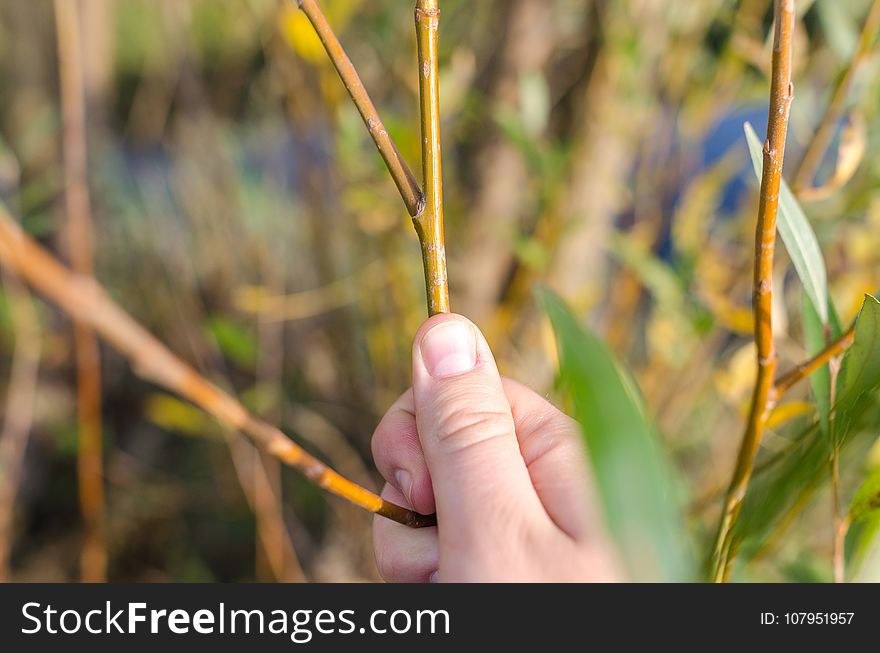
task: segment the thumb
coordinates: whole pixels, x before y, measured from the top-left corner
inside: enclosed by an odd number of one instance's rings
[[[446,314],[433,317],[423,324],[416,336],[413,349],[413,385],[417,429],[433,485],[441,537],[446,533],[472,544],[471,535],[483,540],[498,542],[492,538],[510,527],[511,518],[534,514],[540,505],[517,441],[512,413],[493,356],[485,339],[473,323],[460,315]]]

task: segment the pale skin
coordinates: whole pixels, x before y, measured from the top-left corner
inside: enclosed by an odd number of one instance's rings
[[[486,340],[472,322],[453,313],[433,316],[420,327],[413,344],[413,387],[401,396],[387,412],[375,431],[371,445],[376,464],[386,481],[382,497],[425,514],[436,512],[439,526],[414,530],[380,517],[374,518],[373,533],[377,564],[384,579],[391,582],[572,581],[596,582],[621,580],[618,562],[604,531],[588,469],[588,460],[576,422],[523,384],[500,376]]]

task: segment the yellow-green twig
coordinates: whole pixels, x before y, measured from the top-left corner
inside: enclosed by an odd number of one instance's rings
[[[772,332],[772,279],[776,233],[776,221],[790,109],[793,96],[791,76],[792,45],[795,17],[794,0],[776,0],[774,12],[775,21],[768,130],[763,155],[763,167],[756,232],[753,299],[754,305],[754,335],[757,347],[757,375],[746,428],[724,504],[713,550],[711,576],[717,583],[726,580],[732,558],[733,530],[745,496],[756,456],[764,431],[769,411],[777,361]]]

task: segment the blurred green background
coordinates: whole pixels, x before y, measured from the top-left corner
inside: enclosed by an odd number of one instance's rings
[[[471,317],[487,334],[504,373],[553,394],[556,363],[552,334],[532,291],[541,283],[560,293],[630,368],[686,486],[690,526],[698,539],[710,535],[737,448],[754,373],[750,297],[756,188],[741,127],[749,119],[763,136],[766,119],[772,9],[770,0],[443,0],[440,48],[447,242],[453,310]],[[368,441],[379,416],[409,384],[411,338],[425,315],[421,259],[411,222],[352,104],[304,16],[291,3],[272,0],[85,0],[81,18],[97,275],[115,299],[184,359],[351,479],[378,489]],[[375,580],[368,514],[312,487],[296,473],[264,464],[284,501],[279,514],[297,556],[287,551],[283,575],[268,564],[248,498],[257,453],[190,406],[139,380],[111,349],[102,353],[110,581]],[[57,53],[52,1],[2,0],[0,12],[0,193],[30,232],[65,258]],[[36,301],[41,351],[31,430],[10,529],[12,580],[76,580],[81,537],[76,474],[75,382],[69,321],[45,304]],[[845,323],[880,282],[880,128],[880,59],[874,54],[860,67],[816,184],[832,183],[804,206],[825,252],[833,298]],[[405,158],[419,175],[418,89],[411,3],[400,0],[324,0],[322,4]],[[868,0],[800,0],[795,47],[795,87],[788,160],[796,162],[855,50]],[[828,493],[820,488],[808,511],[772,544],[774,555],[751,564],[747,578],[768,580],[827,579],[830,538]],[[799,286],[784,252],[779,251],[777,338],[782,370],[805,357]],[[764,449],[771,454],[789,443],[786,426],[815,415],[806,383],[773,414]],[[6,291],[0,300],[0,390],[8,384],[16,337]],[[858,469],[880,466],[874,433],[858,450]],[[833,180],[845,163],[851,166],[843,189]]]

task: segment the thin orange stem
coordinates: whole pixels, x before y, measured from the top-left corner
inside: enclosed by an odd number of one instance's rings
[[[224,424],[245,434],[282,462],[300,471],[319,486],[368,510],[408,526],[421,527],[436,524],[436,517],[422,515],[387,501],[343,477],[296,444],[277,428],[253,416],[238,400],[211,383],[180,359],[114,302],[93,278],[74,274],[25,233],[0,205],[0,263],[49,299],[74,319],[86,325],[127,358],[138,375],[192,402]]]
[[[855,326],[852,327],[812,358],[798,365],[777,379],[771,397],[772,402],[776,401],[795,384],[808,377],[830,361],[843,353],[852,346],[855,336]]]

